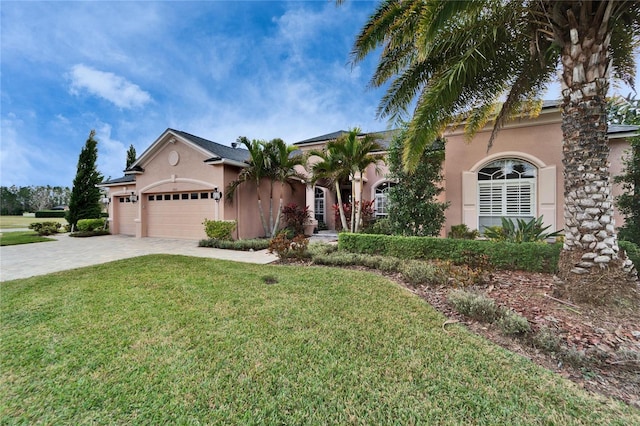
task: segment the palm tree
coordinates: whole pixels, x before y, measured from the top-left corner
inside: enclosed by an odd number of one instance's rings
[[[362,178],[367,167],[382,160],[370,154],[383,149],[376,137],[370,134],[362,135],[360,128],[353,128],[347,133],[342,135],[335,140],[329,142],[324,151],[310,151],[309,156],[315,155],[320,157],[321,161],[313,164],[311,169],[314,183],[319,179],[323,178],[327,179],[334,184],[336,189],[341,220],[343,229],[358,233],[361,216],[363,185],[360,185],[359,202],[356,207],[355,181]],[[352,195],[351,226],[348,228],[341,197],[339,182],[350,178]]]
[[[240,137],[236,140],[245,146],[249,152],[248,166],[241,171],[238,178],[228,185],[226,191],[228,200],[232,200],[239,185],[246,182],[252,182],[256,188],[259,214],[265,234],[268,238],[272,238],[275,234],[279,227],[283,200],[284,184],[291,184],[296,178],[302,179],[294,169],[295,165],[302,165],[302,155],[294,155],[295,147],[287,146],[283,140],[278,138],[268,141],[254,140],[250,141],[245,137]],[[260,193],[261,184],[265,179],[269,181],[269,211],[268,222],[265,216]],[[273,200],[274,188],[276,183],[280,183],[281,189],[279,196],[279,206],[274,218]]]
[[[270,221],[270,237],[274,236],[279,227],[283,203],[283,198],[285,183],[293,188],[292,182],[296,180],[303,181],[303,177],[295,170],[295,166],[300,165],[304,165],[304,159],[295,146],[288,146],[282,139],[276,138],[263,145],[263,151],[267,171],[267,176],[270,181],[270,211],[269,215]],[[275,219],[273,217],[273,206],[271,201],[273,198],[273,190],[275,182],[280,184],[279,203]]]
[[[252,183],[256,186],[258,208],[261,221],[265,233],[265,237],[269,235],[269,227],[265,219],[260,192],[260,184],[263,178],[267,176],[266,164],[265,164],[263,148],[264,141],[255,140],[249,141],[247,137],[242,136],[237,138],[237,142],[243,144],[249,152],[248,166],[241,171],[237,179],[231,182],[226,189],[226,197],[228,201],[233,201],[237,188],[242,184],[248,182]]]
[[[341,146],[336,140],[328,142],[324,150],[313,150],[308,153],[308,157],[315,156],[319,157],[320,161],[307,163],[310,167],[312,185],[314,185],[320,180],[326,180],[335,187],[342,229],[346,231],[348,227],[344,210],[340,188],[340,182],[347,179],[349,175],[349,170],[343,166],[344,160],[344,154]]]
[[[489,148],[497,132],[513,112],[534,99],[539,99],[548,83],[555,79],[557,69],[561,68],[563,146],[565,178],[565,241],[560,263],[561,276],[575,297],[595,281],[614,283],[624,277],[636,281],[636,273],[631,263],[618,253],[617,237],[610,219],[613,215],[608,160],[606,97],[611,75],[632,85],[635,69],[633,50],[640,34],[640,3],[636,1],[612,0],[585,0],[581,1],[531,0],[454,1],[436,0],[386,0],[381,3],[357,37],[352,55],[353,62],[358,63],[382,45],[380,58],[371,82],[372,86],[390,85],[379,106],[378,115],[395,120],[403,117],[411,106],[415,106],[408,130],[404,160],[406,169],[414,168],[424,148],[462,115],[466,117],[466,132],[470,137],[490,119],[494,120],[494,130],[490,139]]]
[[[376,137],[371,134],[366,134],[362,136],[359,128],[354,128],[347,133],[341,136],[338,140],[344,144],[345,157],[349,159],[350,171],[350,178],[352,182],[352,200],[353,200],[351,212],[351,232],[358,232],[360,223],[363,203],[362,198],[364,186],[362,180],[367,167],[371,165],[375,165],[378,172],[377,163],[383,159],[370,154],[375,151],[380,151],[384,148],[378,142]],[[356,179],[361,179],[359,198],[355,197],[355,183]],[[360,200],[356,207],[355,200]]]

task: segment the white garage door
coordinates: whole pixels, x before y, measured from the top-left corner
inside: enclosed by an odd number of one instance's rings
[[[136,232],[136,225],[135,220],[137,217],[138,208],[137,204],[130,202],[129,196],[114,196],[114,211],[116,218],[117,225],[116,226],[117,229],[112,230],[113,233],[135,236]]]
[[[215,202],[212,198],[211,192],[182,192],[178,193],[167,193],[145,194],[145,201],[147,236],[153,237],[191,239],[197,240],[206,238],[203,222],[205,218],[213,220],[215,216]]]

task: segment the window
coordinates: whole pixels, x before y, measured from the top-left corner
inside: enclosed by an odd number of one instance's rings
[[[181,199],[183,200],[187,200],[189,199],[189,195],[188,193],[185,193],[181,194]]]
[[[530,220],[536,217],[535,206],[535,190],[537,170],[535,166],[522,160],[514,159],[500,159],[492,162],[482,168],[478,173],[478,185],[479,227],[481,232],[488,226],[500,226],[502,217],[515,220],[519,219]]]
[[[164,194],[164,200],[170,200],[171,198],[171,194]]]
[[[120,203],[124,203],[125,202],[125,198],[124,197],[120,197],[119,200]]]
[[[319,222],[325,223],[325,194],[323,189],[315,187],[314,194],[314,213],[315,219]]]
[[[155,198],[154,195],[149,195],[148,198],[149,201],[154,201]]]
[[[172,194],[172,200],[179,200],[180,198],[180,194],[174,193],[176,194]]]
[[[388,215],[389,203],[388,195],[389,193],[389,189],[396,185],[392,182],[383,182],[376,187],[375,192],[375,201],[374,205],[375,213],[376,218],[386,217]]]
[[[190,199],[198,199],[198,193],[191,193],[190,195]]]
[[[200,199],[208,199],[209,197],[209,193],[205,192],[201,192],[203,193],[200,193]]]

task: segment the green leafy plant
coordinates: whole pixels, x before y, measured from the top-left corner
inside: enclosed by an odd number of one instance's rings
[[[40,236],[46,236],[58,233],[63,226],[58,222],[49,221],[45,222],[41,222],[31,223],[28,228],[33,230]]]
[[[205,232],[207,236],[211,239],[224,240],[232,240],[232,232],[235,231],[237,224],[235,221],[228,221],[210,220],[205,218],[203,224],[205,228]]]
[[[495,241],[505,241],[517,243],[530,242],[541,242],[551,238],[557,237],[561,235],[562,230],[553,232],[544,232],[552,226],[550,225],[543,227],[543,216],[527,221],[518,218],[514,223],[512,219],[501,217],[502,226],[486,227],[484,233],[485,237]]]
[[[640,247],[632,242],[628,241],[620,240],[619,243],[619,247],[625,251],[628,258],[635,264],[636,268],[640,268]]]
[[[461,224],[457,225],[453,225],[448,235],[449,238],[458,239],[465,239],[472,240],[476,239],[481,234],[476,230],[470,230],[466,224]]]
[[[374,234],[391,235],[393,234],[393,230],[391,222],[388,218],[381,218],[376,220],[369,226],[362,231],[363,233],[370,234]]]
[[[438,266],[438,265],[423,261],[414,260],[410,260],[403,263],[400,267],[400,271],[404,279],[412,285],[428,284],[439,285],[443,285],[447,283],[448,277],[447,272]]]
[[[411,237],[362,234],[340,233],[338,240],[338,246],[340,250],[371,255],[377,254],[405,259],[432,259],[449,260],[458,265],[463,265],[469,262],[488,263],[486,272],[490,274],[493,269],[502,270],[518,270],[554,273],[557,269],[559,255],[561,248],[561,244],[555,244],[496,242],[490,241],[424,237]]]
[[[497,324],[500,328],[504,334],[513,336],[514,335],[521,335],[530,332],[531,328],[529,323],[527,319],[521,315],[511,310],[505,310],[500,318],[498,319]]]
[[[243,251],[255,251],[267,249],[269,246],[269,240],[265,239],[230,240],[224,240],[212,238],[210,239],[199,240],[198,247],[207,247]]]
[[[105,220],[101,218],[95,218],[93,219],[81,219],[77,221],[77,230],[80,232],[91,232],[97,230],[101,230],[105,228]]]
[[[492,323],[502,316],[500,309],[496,304],[494,300],[481,294],[462,290],[454,290],[449,293],[448,298],[449,301],[459,313],[479,321],[482,321]]]

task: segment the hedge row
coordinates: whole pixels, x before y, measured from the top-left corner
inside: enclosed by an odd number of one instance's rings
[[[517,243],[438,238],[432,237],[410,237],[379,235],[340,233],[338,245],[340,250],[358,253],[391,256],[403,259],[433,259],[450,260],[457,264],[465,264],[483,257],[497,269],[517,270],[553,273],[557,272],[557,266],[562,245],[558,244],[536,243]]]
[[[37,218],[64,218],[66,213],[64,210],[43,210],[35,212],[35,216]]]

